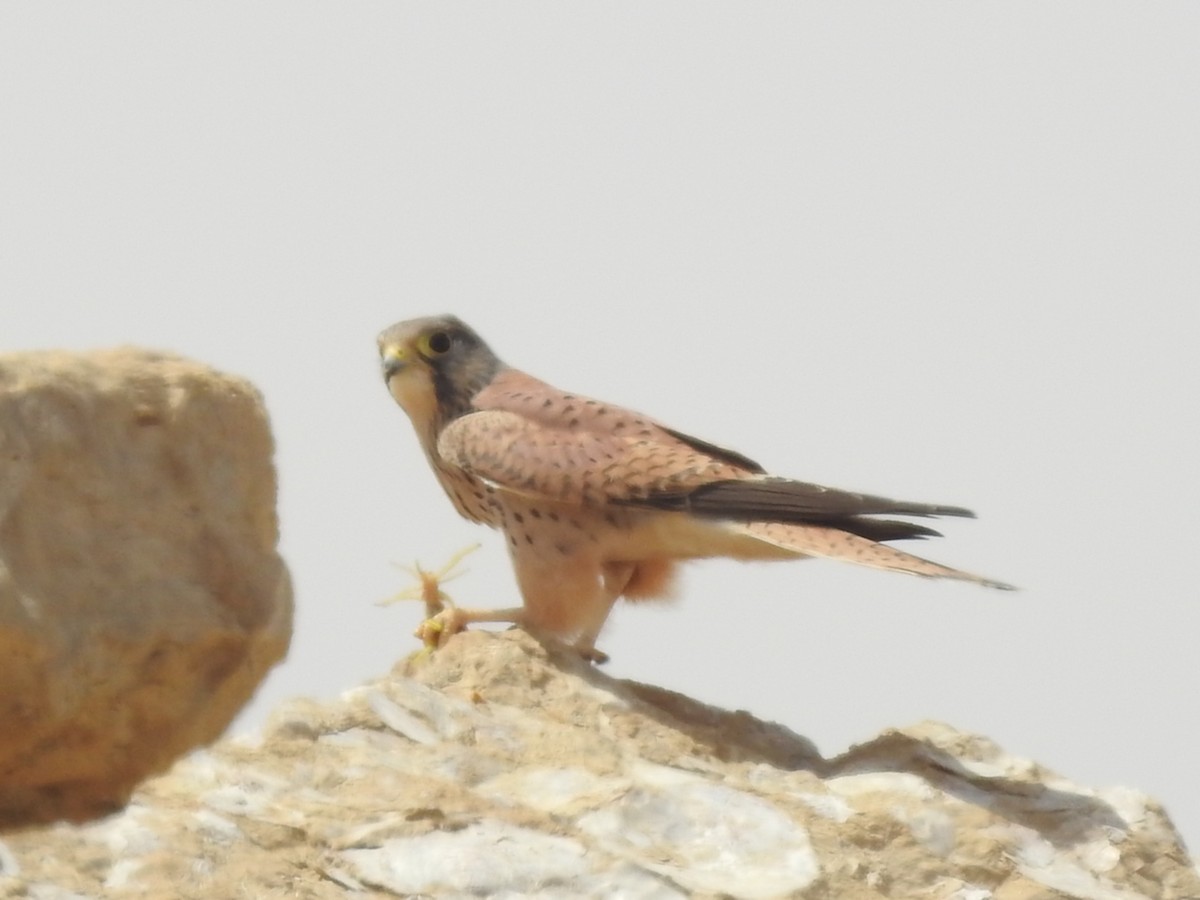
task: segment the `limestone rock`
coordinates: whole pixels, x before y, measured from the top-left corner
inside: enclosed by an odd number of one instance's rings
[[[727,713],[661,689],[610,679],[570,654],[514,632],[460,634],[434,655],[418,655],[384,679],[348,691],[338,703],[295,702],[277,712],[261,737],[221,742],[142,786],[128,809],[100,824],[52,827],[10,836],[0,848],[0,896],[318,898],[424,896],[568,897],[917,898],[924,900],[1119,900],[1200,898],[1200,880],[1162,809],[1134,790],[1081,788],[984,740],[933,723],[888,733],[827,761],[801,736],[743,713]]]
[[[217,738],[290,643],[292,603],[289,575],[278,554],[272,441],[262,400],[247,382],[176,357],[127,349],[84,354],[30,353],[0,356],[0,768],[0,825],[94,816],[121,805],[139,780],[166,767],[184,752]]]

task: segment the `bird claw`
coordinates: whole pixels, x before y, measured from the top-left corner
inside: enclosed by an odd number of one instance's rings
[[[445,608],[423,621],[414,632],[414,636],[418,638],[429,649],[436,649],[444,645],[450,637],[465,629],[466,622],[459,608],[450,603]]]
[[[464,558],[479,548],[480,544],[472,544],[457,552],[440,568],[431,572],[424,570],[419,563],[400,567],[417,579],[417,584],[377,603],[382,606],[405,600],[422,600],[426,607],[426,617],[413,633],[424,645],[422,653],[427,653],[442,647],[454,635],[462,631],[472,622],[508,622],[517,623],[522,620],[522,609],[492,610],[463,610],[440,588],[443,583],[464,574],[465,570],[459,568]],[[577,644],[573,647],[585,661],[599,665],[609,661],[608,655],[597,649],[588,640],[587,645]]]
[[[442,588],[442,584],[464,574],[465,569],[458,568],[465,557],[480,547],[477,543],[468,546],[457,552],[441,567],[433,571],[427,571],[418,563],[401,567],[417,579],[417,584],[381,601],[377,605],[387,605],[404,600],[422,600],[426,608],[426,617],[414,632],[415,636],[422,641],[427,652],[443,645],[450,636],[464,629],[467,619]]]
[[[608,662],[610,658],[609,655],[594,647],[582,647],[576,646],[575,649],[584,660],[595,665],[602,665]]]

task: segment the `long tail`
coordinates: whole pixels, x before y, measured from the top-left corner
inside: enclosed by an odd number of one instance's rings
[[[835,559],[875,568],[927,577],[963,580],[1002,590],[1016,590],[1014,586],[942,565],[860,536],[832,527],[765,522],[732,524],[731,530],[798,555]]]

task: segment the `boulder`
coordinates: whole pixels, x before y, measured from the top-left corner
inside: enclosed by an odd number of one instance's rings
[[[843,898],[850,900],[1052,900],[1056,898],[1185,900],[1200,897],[1198,875],[1162,808],[1134,790],[1082,788],[979,737],[931,723],[889,732],[828,760],[801,736],[741,712],[721,711],[667,690],[606,677],[563,649],[515,632],[465,632],[434,653],[419,653],[385,678],[354,688],[336,702],[297,701],[276,712],[261,736],[223,741],[141,786],[127,810],[102,823],[44,828],[11,836],[0,847],[0,896],[382,898],[412,896]]]
[[[48,352],[0,355],[0,743],[0,827],[60,819],[83,820],[122,806],[136,784],[191,749],[217,738],[289,645],[293,605],[288,571],[276,551],[278,535],[273,445],[266,414],[258,392],[245,381],[180,358],[132,349],[87,353]]]

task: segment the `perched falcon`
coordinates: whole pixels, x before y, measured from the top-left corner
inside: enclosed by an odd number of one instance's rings
[[[961,507],[896,501],[768,475],[761,466],[738,453],[676,431],[639,413],[557,389],[503,363],[472,329],[452,315],[403,321],[383,331],[378,340],[384,378],[390,393],[408,415],[437,478],[461,515],[505,532],[524,606],[492,610],[445,609],[437,628],[449,635],[471,622],[514,622],[561,637],[589,658],[602,658],[593,645],[618,597],[636,600],[665,595],[680,560],[724,556],[750,561],[823,557],[916,575],[964,580],[1002,589],[1008,586],[914,556],[881,542],[938,535],[927,526],[881,516],[973,516]]]

